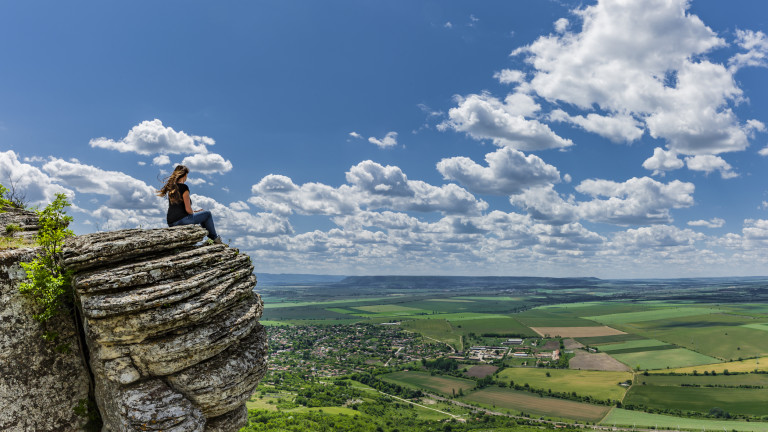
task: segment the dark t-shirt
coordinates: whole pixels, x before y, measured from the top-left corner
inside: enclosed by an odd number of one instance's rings
[[[180,220],[188,215],[185,205],[183,201],[183,197],[184,192],[189,192],[188,186],[182,183],[177,183],[178,188],[179,196],[182,200],[178,203],[172,203],[170,199],[170,193],[169,196],[169,206],[167,214],[167,222],[169,226],[174,223]]]

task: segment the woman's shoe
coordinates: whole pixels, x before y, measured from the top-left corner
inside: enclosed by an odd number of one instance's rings
[[[217,236],[213,241],[214,244],[222,244],[223,242],[221,236]]]

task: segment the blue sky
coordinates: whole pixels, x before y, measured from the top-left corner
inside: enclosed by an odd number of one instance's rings
[[[211,209],[222,236],[254,258],[257,272],[352,274],[450,274],[637,277],[768,275],[768,131],[768,36],[768,7],[760,0],[718,1],[646,0],[578,1],[351,1],[213,2],[176,1],[116,3],[0,2],[0,182],[14,181],[32,204],[42,205],[59,191],[72,197],[75,232],[163,226],[166,203],[152,194],[175,163],[188,164],[194,206]]]

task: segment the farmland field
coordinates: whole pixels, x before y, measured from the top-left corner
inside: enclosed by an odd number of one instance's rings
[[[668,375],[650,374],[647,376],[638,376],[638,382],[644,382],[649,385],[662,386],[679,386],[682,384],[694,384],[703,386],[708,385],[734,386],[744,385],[768,387],[768,374],[750,374],[726,375],[722,374],[714,375],[703,375],[701,370],[697,376],[687,375],[683,376],[679,375]]]
[[[627,349],[636,348],[641,348],[668,345],[664,342],[652,339],[645,339],[643,340],[637,340],[620,343],[599,346],[599,350],[603,352],[610,352]]]
[[[575,351],[576,356],[569,361],[569,368],[573,370],[574,369],[600,371],[629,371],[630,367],[612,357],[605,353],[590,353],[583,351]]]
[[[617,408],[613,408],[608,414],[599,424],[610,426],[614,425],[621,426],[656,428],[671,428],[688,429],[698,431],[716,431],[725,430],[729,431],[734,430],[748,432],[763,432],[768,430],[768,423],[718,420],[687,418],[683,418],[665,415],[648,413]]]
[[[461,344],[461,336],[457,334],[449,322],[444,320],[413,320],[409,321],[403,321],[401,324],[402,328],[421,334],[426,337],[449,344],[458,349],[462,349]]]
[[[435,319],[440,320],[458,321],[471,320],[494,318],[508,318],[507,316],[498,314],[491,314],[471,312],[466,312],[464,313],[441,313],[435,314],[415,315],[409,316],[410,319],[427,320]]]
[[[695,316],[723,312],[719,309],[690,307],[682,308],[669,308],[646,311],[609,314],[610,315],[589,316],[584,318],[589,319],[607,325],[609,325],[660,320],[670,318],[675,318],[685,316]]]
[[[273,309],[291,307],[322,306],[335,305],[343,306],[349,304],[370,303],[375,304],[377,301],[386,300],[392,301],[392,297],[366,297],[368,298],[356,299],[350,299],[326,301],[289,302],[271,302],[265,301],[265,309]]]
[[[632,379],[633,374],[629,372],[614,372],[560,369],[524,368],[507,368],[497,374],[498,379],[511,380],[518,384],[528,384],[534,388],[568,393],[575,392],[580,395],[592,397],[598,399],[606,399],[621,400],[626,391],[626,387],[621,387],[617,383]],[[546,377],[548,372],[550,376]]]
[[[438,393],[449,396],[454,393],[458,394],[460,390],[466,393],[469,390],[475,387],[475,381],[466,379],[442,376],[437,375],[433,376],[429,373],[425,372],[411,371],[404,371],[402,372],[396,372],[383,375],[379,377],[385,381],[411,388],[419,389]]]
[[[491,333],[505,335],[518,335],[522,337],[531,336],[536,336],[536,333],[523,325],[513,318],[505,317],[503,318],[493,318],[466,320],[457,321],[451,323],[456,327],[460,327],[462,332],[465,334],[472,332],[479,335],[487,333]]]
[[[627,324],[621,327],[622,329],[667,342],[723,360],[735,360],[741,357],[751,357],[768,355],[768,338],[765,331],[746,327],[742,324],[749,323],[750,317],[721,314],[685,317],[638,323]]]
[[[498,367],[489,365],[475,365],[470,367],[466,373],[467,376],[478,378],[483,378],[494,373],[498,370]]]
[[[642,369],[659,369],[708,364],[714,363],[718,361],[717,359],[695,352],[682,348],[677,348],[660,351],[650,351],[630,353],[612,354],[611,356],[632,368],[640,367]]]
[[[759,323],[761,324],[747,324],[743,325],[743,327],[755,329],[757,330],[768,331],[768,324],[764,323]]]
[[[720,408],[732,414],[747,414],[759,416],[768,415],[768,391],[761,389],[727,388],[692,387],[633,385],[627,394],[624,400],[625,405],[633,404],[662,409],[679,409],[685,411],[696,411],[702,413],[708,413],[714,407]]]
[[[657,371],[662,373],[670,372],[692,374],[695,370],[701,373],[705,370],[710,371],[715,371],[718,373],[723,373],[726,368],[730,372],[751,372],[755,370],[764,371],[768,371],[768,356],[755,359],[750,359],[732,362],[721,362],[699,366],[675,368],[667,371]]]
[[[514,315],[524,325],[531,327],[578,327],[599,326],[602,324],[575,316],[557,309],[533,309]]]
[[[597,345],[617,343],[621,342],[637,340],[642,340],[646,338],[635,334],[626,333],[626,334],[613,335],[609,336],[583,337],[576,338],[581,344],[593,346]]]
[[[588,327],[531,327],[532,330],[542,336],[548,335],[552,336],[571,337],[585,337],[606,336],[623,334],[624,332],[605,326],[592,326]]]
[[[598,421],[603,418],[610,408],[604,406],[600,406],[560,399],[543,397],[529,393],[496,387],[489,387],[472,393],[460,399],[467,401],[479,403],[488,407],[499,409],[514,410],[536,415],[558,418],[564,418],[588,421]]]
[[[399,313],[403,312],[410,313],[426,313],[427,311],[420,309],[409,307],[391,304],[381,304],[383,305],[360,306],[353,307],[356,309],[366,312],[380,314]]]

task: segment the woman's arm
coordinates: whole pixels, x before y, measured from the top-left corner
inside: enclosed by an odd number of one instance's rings
[[[184,191],[183,196],[183,200],[185,207],[186,212],[189,214],[193,214],[194,212],[191,207],[191,204],[189,191]]]

